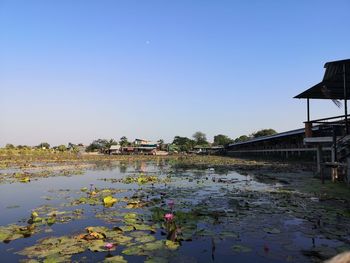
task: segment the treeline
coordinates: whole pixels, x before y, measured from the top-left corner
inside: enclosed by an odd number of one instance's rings
[[[188,137],[175,136],[173,140],[172,144],[177,146],[180,151],[187,151],[191,150],[196,146],[227,146],[228,144],[242,142],[247,141],[254,138],[265,136],[273,135],[277,133],[274,129],[263,129],[248,135],[242,135],[234,139],[233,139],[226,135],[220,134],[214,136],[213,143],[209,143],[206,138],[206,135],[202,132],[197,132],[193,135],[193,139],[187,138]]]
[[[273,129],[263,129],[248,135],[243,135],[233,139],[226,135],[221,134],[215,135],[212,144],[207,139],[206,134],[200,131],[195,132],[191,138],[180,136],[175,136],[171,143],[164,143],[164,139],[159,139],[157,142],[159,149],[172,151],[187,152],[193,150],[195,146],[225,146],[231,143],[242,142],[254,138],[276,134],[277,132]],[[113,139],[108,140],[106,139],[98,139],[93,141],[86,149],[87,152],[99,151],[103,151],[110,148],[113,145],[119,145],[123,147],[130,146],[130,147],[135,146],[134,142],[129,141],[125,135],[117,141]]]
[[[82,148],[83,146],[83,144],[78,144],[68,143],[68,145],[60,145],[51,147],[51,145],[50,144],[46,142],[43,142],[36,146],[20,145],[15,146],[15,145],[9,143],[5,145],[5,149],[10,150],[27,150],[36,149],[53,150],[62,152],[66,151],[79,152],[81,146]]]
[[[225,146],[231,143],[235,143],[247,141],[254,138],[276,134],[277,132],[273,129],[263,129],[248,135],[242,135],[234,139],[233,139],[226,135],[221,134],[215,135],[212,144],[207,139],[206,134],[200,131],[195,132],[191,138],[179,136],[175,136],[171,143],[164,143],[164,139],[158,139],[157,144],[159,149],[186,152],[193,150],[197,146]],[[6,144],[5,148],[8,149],[50,149],[60,151],[62,152],[67,151],[79,152],[83,149],[88,152],[93,152],[98,151],[102,152],[108,149],[113,145],[119,145],[123,147],[131,146],[135,146],[135,143],[128,140],[127,136],[122,136],[118,141],[114,139],[96,139],[85,148],[84,148],[83,144],[78,144],[68,143],[68,145],[60,145],[52,147],[47,142],[43,142],[38,145],[33,147],[22,145],[15,146],[12,144]]]

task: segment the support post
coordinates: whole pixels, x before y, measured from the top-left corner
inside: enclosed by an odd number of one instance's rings
[[[309,98],[307,98],[307,122],[310,122],[310,104],[309,106],[310,102],[309,104]]]
[[[349,134],[348,121],[347,114],[348,116],[347,105],[347,95],[346,78],[346,65],[344,62],[343,67],[343,73],[344,89],[344,104],[345,120],[345,130],[347,136]]]
[[[334,125],[332,128],[333,143],[332,152],[332,162],[337,162],[337,148],[336,133],[336,128]]]
[[[322,168],[322,163],[323,159],[322,154],[322,145],[318,144],[320,145],[317,145],[317,172],[321,177],[321,178],[323,177]]]
[[[347,163],[346,169],[347,185],[350,186],[350,157],[347,157],[346,160],[346,165]]]

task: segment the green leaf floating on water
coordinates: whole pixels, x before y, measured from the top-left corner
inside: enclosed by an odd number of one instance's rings
[[[55,263],[68,262],[70,258],[69,256],[63,256],[58,254],[54,254],[56,255],[49,256],[43,260],[43,263]],[[35,261],[38,262],[40,261]]]
[[[108,197],[103,198],[103,202],[105,207],[112,207],[114,204],[115,203],[117,202],[117,199],[111,196],[106,196]]]
[[[237,253],[247,253],[252,251],[252,249],[248,247],[241,245],[234,245],[232,248],[233,251]]]
[[[128,234],[132,237],[138,238],[136,237],[138,237],[150,235],[146,232],[144,231],[134,231]]]
[[[122,251],[123,254],[128,255],[143,255],[144,253],[143,248],[142,250],[141,246],[131,246],[127,248]]]
[[[179,247],[179,243],[178,242],[174,242],[170,240],[166,240],[165,243],[166,247],[171,250],[175,250]]]
[[[139,221],[137,214],[133,213],[128,213],[124,215],[124,223],[130,225],[137,223],[138,219]]]
[[[135,246],[131,246],[123,250],[122,253],[126,255],[145,255],[150,254],[147,252],[170,249],[165,245],[165,241],[163,240],[157,240],[157,241],[145,243],[141,245]],[[171,250],[173,250],[175,248],[172,246]]]
[[[278,234],[282,232],[278,229],[276,228],[275,228],[263,228],[264,232],[265,232],[269,234]]]
[[[31,225],[25,226],[11,225],[7,225],[9,226],[1,226],[0,229],[0,242],[7,242],[15,240],[20,238],[27,237],[31,235],[35,232],[35,226]]]
[[[132,225],[136,230],[147,231],[155,231],[155,229],[151,226],[144,224],[134,224]]]
[[[121,236],[116,236],[112,238],[114,242],[115,241],[118,244],[125,245],[129,245],[132,239],[131,237],[120,235]]]
[[[163,240],[159,240],[151,243],[146,243],[143,245],[143,249],[147,251],[160,250],[165,248],[165,244]]]
[[[0,230],[0,240],[1,242],[7,240],[11,240],[11,238],[15,233],[9,228],[1,227]]]
[[[105,248],[105,242],[102,240],[97,239],[99,240],[94,240],[89,242],[88,249],[91,251],[96,252],[100,252],[107,251],[109,250]]]
[[[168,263],[169,261],[168,259],[160,257],[151,257],[147,259],[143,262],[146,263]]]
[[[48,220],[46,221],[48,225],[52,225],[56,222],[56,218],[54,217],[50,217],[46,219]]]
[[[233,232],[229,231],[223,231],[221,232],[220,232],[219,236],[222,238],[238,238],[239,236],[239,235]]]
[[[23,183],[27,183],[30,182],[30,178],[28,177],[24,177],[20,179],[19,182]]]
[[[134,227],[132,226],[119,226],[121,227],[117,227],[124,232],[133,231],[134,229]]]
[[[117,255],[119,256],[115,256],[107,258],[103,261],[106,263],[127,263],[127,261],[122,257],[124,256],[121,256]]]
[[[150,235],[146,235],[142,236],[135,238],[135,241],[142,243],[145,243],[154,241],[157,239],[154,236]]]

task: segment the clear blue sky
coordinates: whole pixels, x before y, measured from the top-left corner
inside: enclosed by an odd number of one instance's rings
[[[211,141],[214,135],[222,133],[234,138],[264,128],[273,128],[280,132],[301,127],[306,117],[306,101],[291,98],[322,79],[324,62],[350,57],[350,22],[349,17],[350,1],[295,0],[291,1],[264,0],[248,1],[209,1],[201,0],[163,1],[133,0],[117,1],[59,0],[32,1],[0,0],[0,146],[7,143],[35,145],[45,140],[53,145],[64,143],[88,143],[97,138],[119,138],[124,135],[131,139],[139,137],[155,140],[162,138],[170,142],[175,135],[191,137],[194,132],[199,130],[205,132]],[[343,112],[330,102],[311,101],[311,118],[324,117]]]

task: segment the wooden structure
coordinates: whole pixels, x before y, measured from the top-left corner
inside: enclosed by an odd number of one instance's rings
[[[314,124],[330,124],[334,125],[343,126],[345,134],[349,134],[349,123],[347,102],[350,97],[350,92],[348,91],[350,84],[350,59],[337,61],[327,62],[324,66],[326,69],[325,74],[323,80],[319,83],[310,88],[296,96],[293,98],[306,99],[307,101],[307,120],[305,123],[307,137],[311,137],[309,131],[310,127]],[[339,99],[344,101],[344,115],[326,118],[315,120],[310,120],[310,99],[320,99],[333,100],[337,105]]]
[[[108,154],[111,155],[120,154],[121,152],[121,147],[118,143],[118,145],[111,145],[110,147],[107,151]]]
[[[252,156],[268,158],[273,157],[280,159],[298,159],[309,160],[311,161],[315,159],[317,155],[317,148],[310,145],[304,145],[305,129],[301,128],[268,136],[265,136],[251,139],[247,141],[229,144],[226,148],[226,153],[231,156]],[[329,130],[319,126],[314,126],[312,129],[313,134],[321,135],[322,134],[326,134],[330,132]],[[323,150],[326,150],[328,158],[330,159],[331,148],[328,147]]]
[[[312,145],[317,147],[318,165],[322,180],[324,180],[322,167],[327,166],[332,168],[332,174],[336,174],[335,169],[342,167],[347,167],[347,182],[350,183],[350,142],[349,127],[350,127],[347,103],[350,97],[349,87],[350,85],[350,59],[328,62],[324,66],[326,69],[323,80],[319,83],[296,96],[293,98],[306,99],[307,101],[307,121],[305,121],[305,136],[304,143],[307,145]],[[321,99],[332,100],[338,107],[340,104],[340,100],[342,100],[344,104],[344,114],[342,115],[313,120],[310,119],[310,99]],[[332,131],[332,134],[315,135],[312,131],[314,125],[326,127]],[[332,155],[331,162],[324,162],[323,155],[324,147],[331,145],[332,151]]]
[[[194,149],[193,153],[198,154],[209,155],[214,154],[218,154],[223,152],[225,148],[221,145],[215,146],[198,146],[198,145],[193,148]]]

